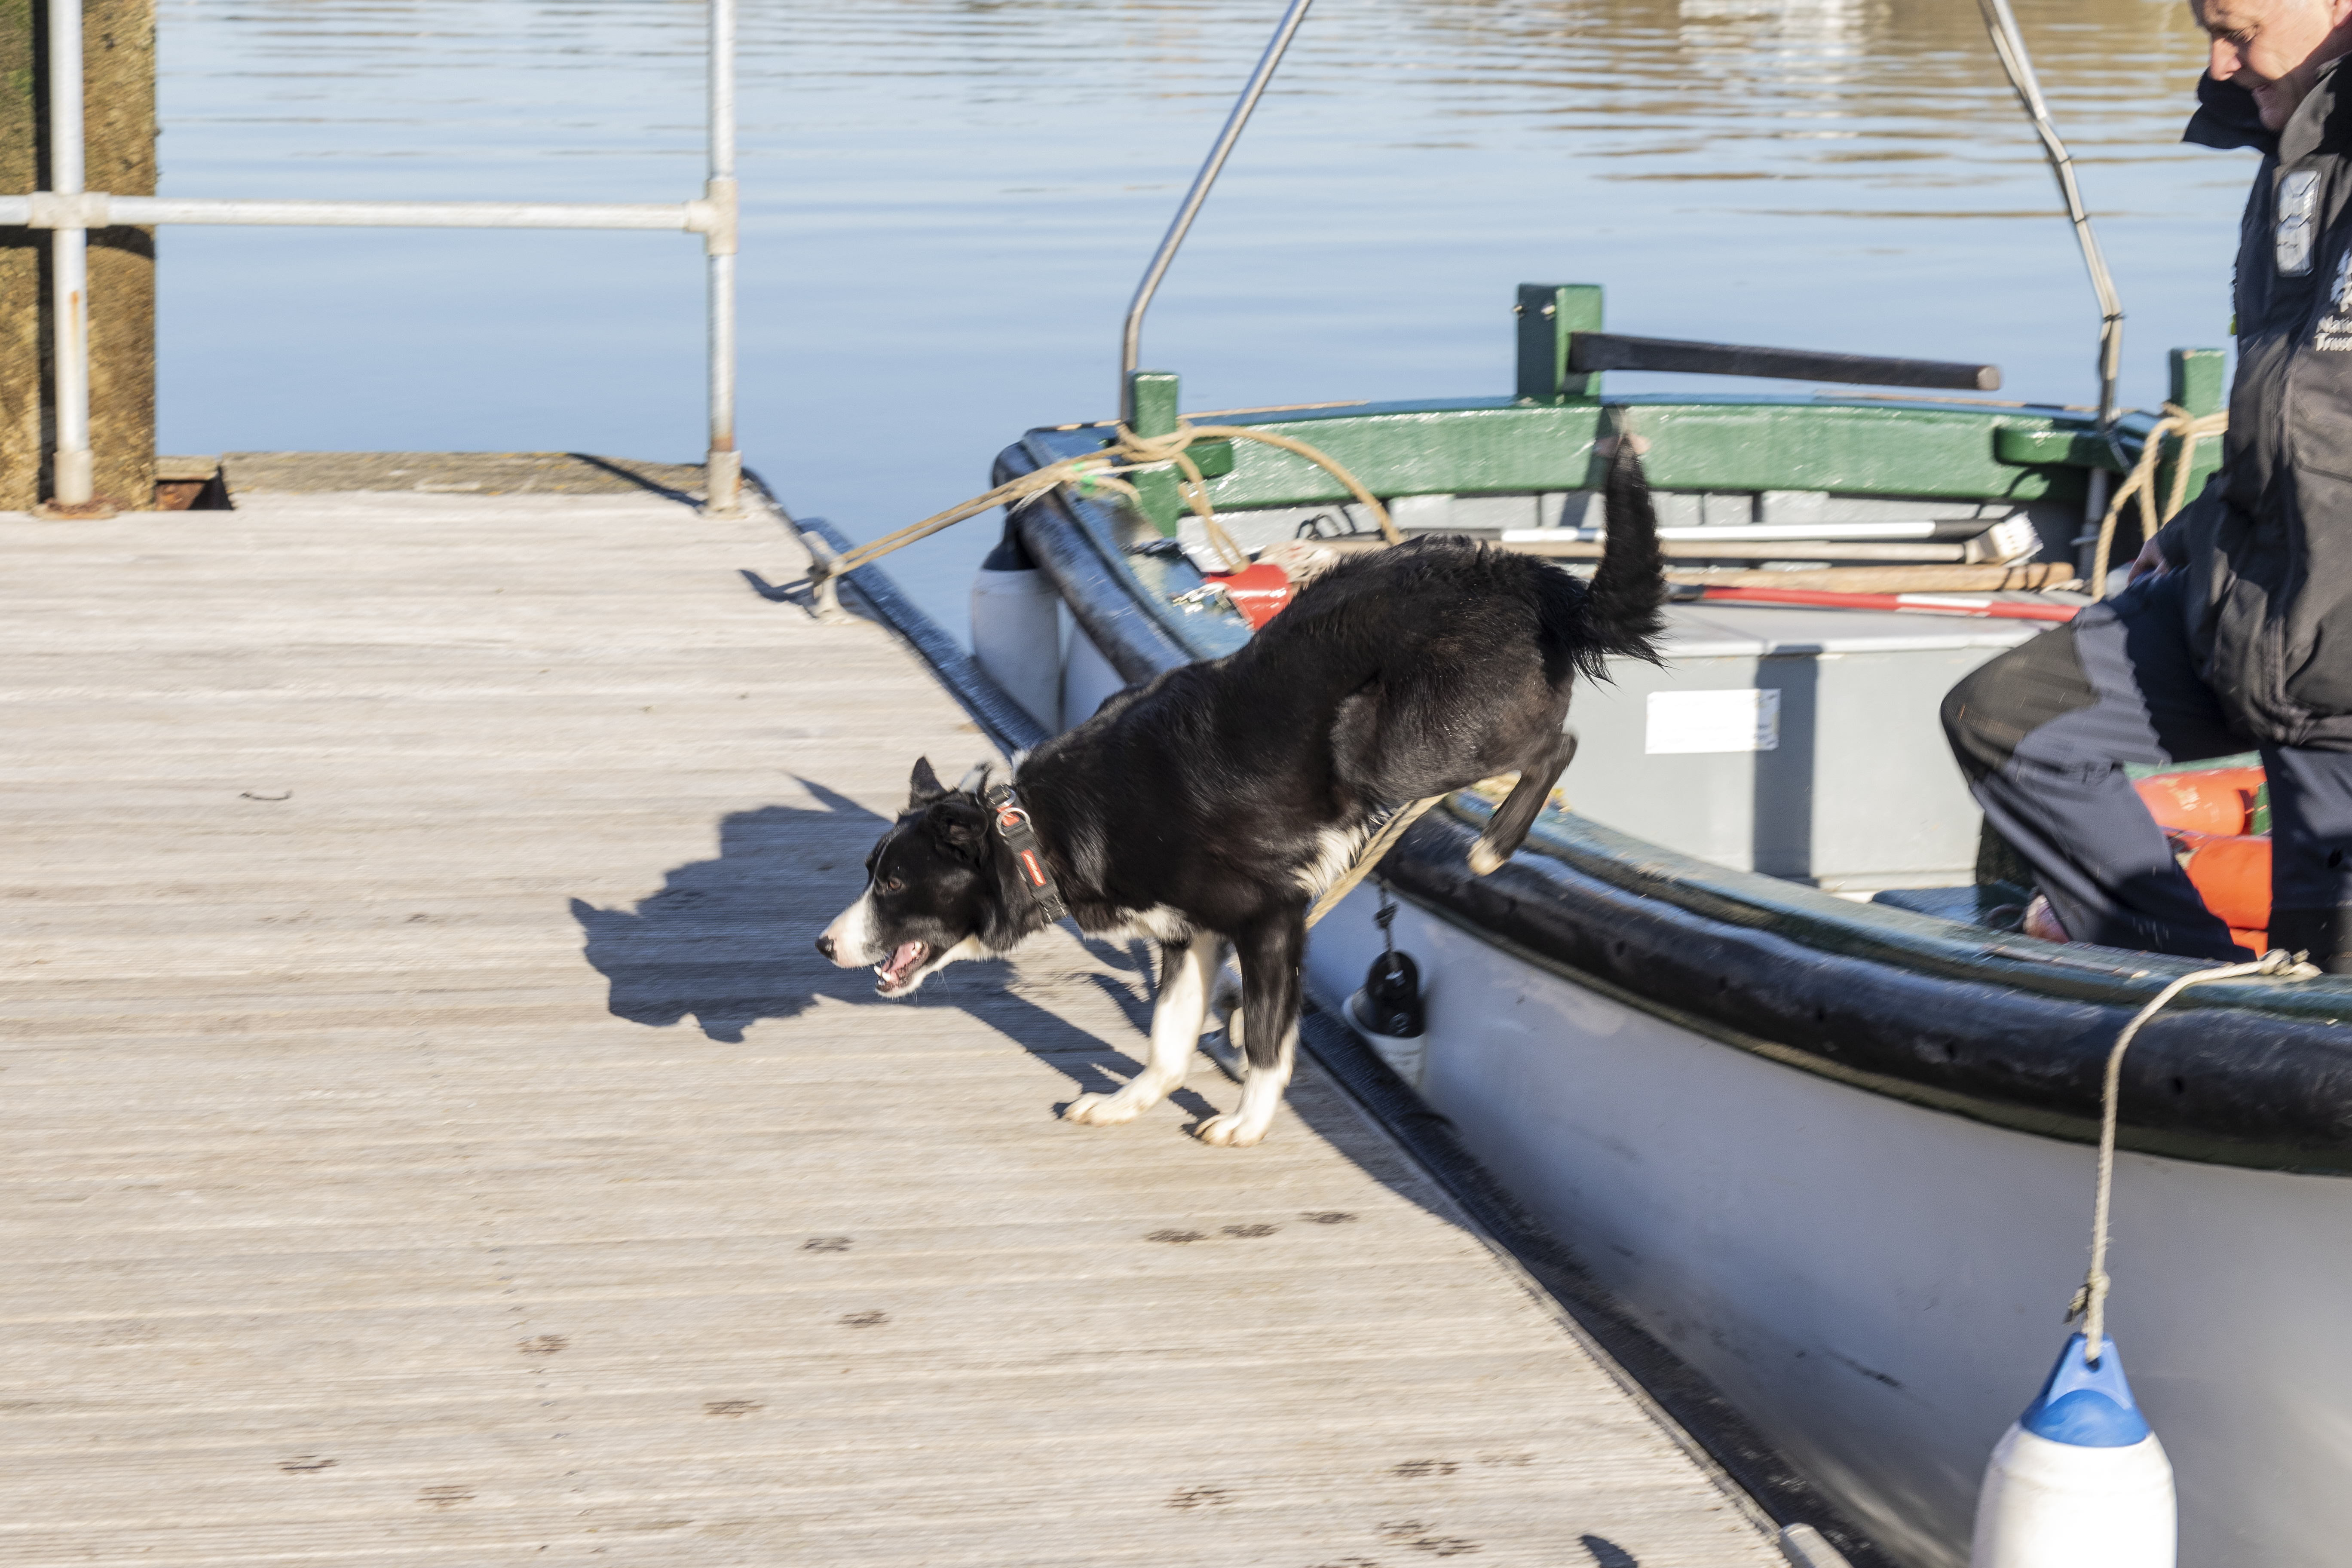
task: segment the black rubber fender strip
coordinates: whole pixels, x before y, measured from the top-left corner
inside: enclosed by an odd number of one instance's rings
[[[2095,1142],[2105,1057],[2137,1004],[2084,999],[1940,975],[1805,944],[1769,929],[1727,924],[1592,876],[1528,846],[1492,877],[1475,877],[1465,860],[1475,830],[1446,813],[1430,813],[1384,861],[1384,875],[1420,905],[1535,958],[1576,982],[1717,1039],[1866,1089],[2050,1138]],[[2144,1029],[2125,1064],[2120,1121],[2124,1147],[2200,1162],[2273,1170],[2352,1173],[2352,1031],[2320,1019],[2221,1005],[2162,1013]]]

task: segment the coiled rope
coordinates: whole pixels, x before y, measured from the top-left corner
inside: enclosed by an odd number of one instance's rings
[[[1304,441],[1242,426],[1196,425],[1180,420],[1176,430],[1163,437],[1140,437],[1124,425],[1117,426],[1117,441],[1104,450],[1063,459],[1018,477],[947,510],[812,566],[811,576],[823,610],[838,611],[838,579],[885,555],[1000,505],[1013,509],[1065,483],[1076,484],[1082,494],[1099,489],[1136,500],[1138,491],[1122,476],[1167,464],[1178,469],[1180,492],[1202,526],[1212,547],[1231,572],[1247,567],[1250,559],[1216,520],[1200,468],[1188,450],[1197,442],[1209,439],[1245,439],[1292,452],[1329,472],[1373,516],[1387,543],[1402,543],[1402,536],[1380,501],[1343,466]]]
[[[2124,1055],[2143,1026],[2182,992],[2192,986],[2214,981],[2258,974],[2299,981],[2320,976],[2321,971],[2296,955],[2274,949],[2255,961],[2192,972],[2171,982],[2126,1025],[2109,1053],[2103,1085],[2102,1125],[2095,1188],[2091,1260],[2085,1281],[2069,1307],[2068,1318],[2084,1315],[2086,1359],[2095,1365],[2104,1342],[2104,1308],[2111,1283],[2105,1268],[2108,1247],[2121,1069]]]
[[[2201,437],[2225,433],[2228,424],[2227,411],[2197,416],[2169,401],[2162,405],[2164,414],[2147,433],[2138,459],[2114,495],[2100,524],[2088,590],[2094,601],[2104,598],[2113,540],[2122,509],[2136,497],[2139,503],[2144,541],[2148,540],[2185,505],[2189,477],[2197,443]],[[2168,500],[2158,515],[2154,498],[2154,476],[2167,437],[2178,437],[2179,445]]]

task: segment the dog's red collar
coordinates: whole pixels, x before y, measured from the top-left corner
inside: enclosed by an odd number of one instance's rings
[[[1049,924],[1061,920],[1067,912],[1028,813],[1009,784],[991,786],[984,796],[995,829],[1012,853],[1023,879],[1030,889]]]

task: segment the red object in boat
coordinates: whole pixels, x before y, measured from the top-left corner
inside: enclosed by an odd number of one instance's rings
[[[2270,915],[2272,845],[2268,837],[2209,835],[2183,829],[2168,829],[2166,838],[2210,910],[2230,927],[2232,940],[2259,953],[2268,947],[2267,928]]]
[[[1875,594],[1770,588],[1703,587],[1698,597],[1706,602],[1775,604],[2063,622],[2071,620],[2081,606],[2000,600],[1964,595],[1913,594]]]
[[[2262,767],[2237,767],[2159,774],[2137,781],[2134,787],[2160,827],[2227,837],[2248,834],[2259,793],[2266,779]]]
[[[2271,896],[2272,844],[2269,837],[2248,832],[2265,775],[2261,767],[2240,767],[2162,774],[2137,781],[2133,786],[2166,835],[2176,857],[2210,912],[2229,925],[2232,940],[2258,953],[2267,950]]]
[[[1295,589],[1291,578],[1279,565],[1257,562],[1234,574],[1204,574],[1205,582],[1223,588],[1235,608],[1255,629],[1263,627],[1289,603]]]

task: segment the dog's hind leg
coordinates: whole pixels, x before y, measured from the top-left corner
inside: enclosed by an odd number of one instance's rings
[[[1468,854],[1469,865],[1475,873],[1484,877],[1501,868],[1524,842],[1545,801],[1578,750],[1578,738],[1572,730],[1562,731],[1554,744],[1532,765],[1523,765],[1517,784],[1496,812]]]
[[[1243,1045],[1246,1058],[1240,1105],[1234,1112],[1209,1118],[1196,1130],[1202,1142],[1219,1146],[1253,1146],[1265,1138],[1293,1072],[1297,1044],[1305,932],[1303,909],[1287,909],[1235,937],[1243,977]]]
[[[1127,1085],[1113,1094],[1088,1093],[1079,1096],[1064,1111],[1064,1120],[1105,1126],[1127,1122],[1154,1105],[1182,1080],[1204,1024],[1214,982],[1223,959],[1223,940],[1206,932],[1198,932],[1183,942],[1162,941],[1160,989],[1152,1018],[1147,1066]]]

